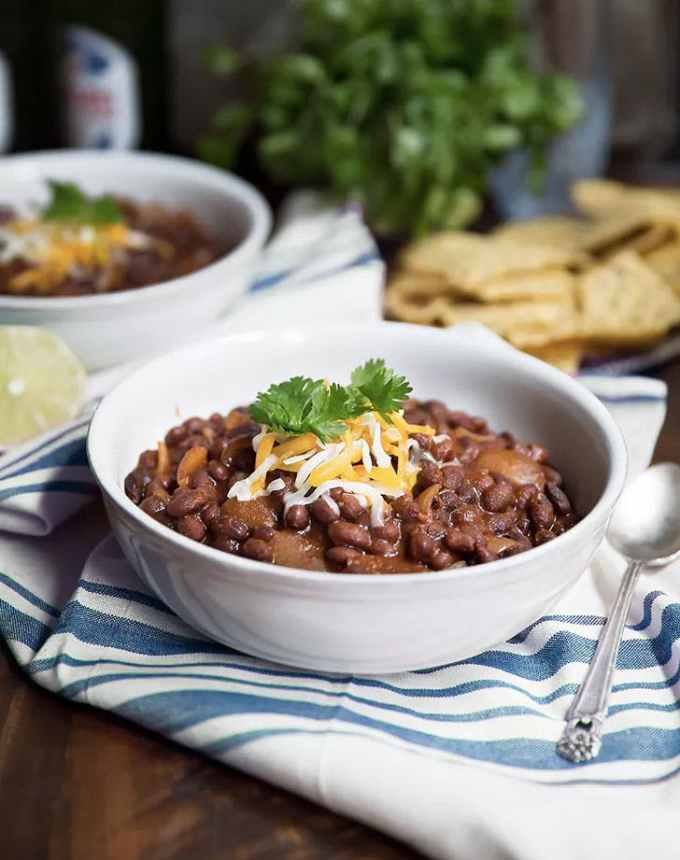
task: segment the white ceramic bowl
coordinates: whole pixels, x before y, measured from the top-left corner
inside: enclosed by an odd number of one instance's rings
[[[62,337],[82,359],[88,369],[95,370],[160,352],[191,338],[219,317],[245,292],[259,253],[269,233],[272,218],[267,204],[255,188],[227,172],[187,159],[145,153],[74,150],[3,157],[0,161],[0,204],[44,203],[48,196],[45,179],[74,180],[89,194],[118,193],[142,201],[154,201],[171,206],[188,207],[232,250],[212,264],[189,275],[157,285],[96,296],[49,298],[0,296],[0,324],[44,326]]]
[[[585,388],[565,374],[519,352],[479,325],[467,325],[445,330],[391,323],[321,330],[239,334],[161,357],[135,373],[104,399],[92,422],[88,444],[91,466],[102,489],[111,524],[128,560],[151,589],[188,623],[208,635],[244,652],[295,666],[350,673],[386,673],[428,667],[471,656],[508,639],[549,609],[580,576],[600,543],[626,475],[626,450],[621,434],[605,407]],[[158,524],[126,499],[122,483],[142,450],[153,446],[178,419],[220,411],[249,402],[257,391],[297,373],[346,381],[352,368],[371,356],[380,356],[411,380],[416,397],[442,399],[447,405],[487,417],[493,426],[547,446],[583,519],[562,537],[522,554],[481,566],[438,572],[378,576],[308,572],[247,560],[196,543]]]

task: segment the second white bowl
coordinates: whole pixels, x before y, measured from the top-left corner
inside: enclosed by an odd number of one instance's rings
[[[117,193],[139,201],[154,201],[172,207],[187,207],[231,250],[215,262],[187,276],[151,286],[94,296],[51,298],[0,296],[0,324],[44,326],[63,338],[92,371],[167,350],[194,337],[222,315],[246,290],[259,254],[270,231],[271,215],[267,203],[253,186],[228,173],[188,159],[144,153],[77,150],[5,157],[0,163],[0,204],[19,205],[44,202],[47,194],[46,179],[74,181],[90,194]]]

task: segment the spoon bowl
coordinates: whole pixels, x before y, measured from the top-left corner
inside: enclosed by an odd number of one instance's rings
[[[612,547],[625,556],[646,565],[659,566],[666,564],[680,553],[680,466],[673,463],[662,463],[649,468],[634,480],[626,489],[622,495],[610,523],[607,538]]]

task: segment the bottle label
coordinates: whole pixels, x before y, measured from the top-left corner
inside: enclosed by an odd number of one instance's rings
[[[0,153],[9,149],[12,142],[14,127],[12,85],[10,67],[8,62],[4,55],[0,51]]]
[[[137,68],[134,60],[125,48],[112,40],[88,28],[73,27],[66,30],[66,49],[63,71],[64,79],[66,142],[69,146],[108,149],[123,149],[134,148],[139,144],[141,135],[140,104]]]

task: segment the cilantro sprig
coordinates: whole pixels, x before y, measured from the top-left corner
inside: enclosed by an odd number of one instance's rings
[[[344,386],[334,383],[328,385],[322,380],[314,380],[308,377],[296,376],[284,382],[273,384],[264,392],[260,392],[250,410],[252,419],[274,431],[296,435],[312,433],[323,442],[339,436],[346,428],[346,422],[368,411],[374,410],[389,419],[389,413],[400,409],[412,390],[407,379],[386,367],[383,359],[372,359],[353,371],[351,385]]]
[[[104,195],[96,197],[88,197],[75,183],[49,180],[51,199],[47,207],[42,214],[43,219],[50,221],[63,221],[84,224],[100,225],[119,222],[123,220],[123,215],[114,197],[110,195]]]
[[[353,371],[351,379],[353,387],[363,394],[374,410],[380,413],[385,418],[389,418],[389,413],[399,410],[412,391],[411,385],[405,377],[397,375],[392,369],[386,367],[383,359],[371,359]]]

